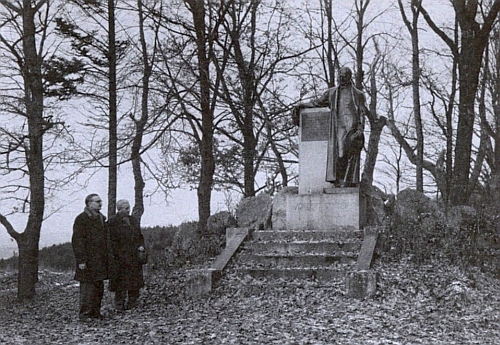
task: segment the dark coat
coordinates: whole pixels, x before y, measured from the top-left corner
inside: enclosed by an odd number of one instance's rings
[[[94,216],[87,210],[76,216],[73,227],[72,244],[77,266],[74,279],[82,282],[101,281],[109,278],[108,273],[108,233],[105,221],[105,217],[101,214]],[[86,263],[86,269],[82,270],[78,268],[78,264]]]
[[[108,222],[110,234],[110,245],[112,261],[111,270],[110,291],[139,290],[144,284],[142,266],[139,262],[138,255],[138,248],[144,245],[144,238],[141,232],[139,222],[132,216],[125,216],[118,214],[111,217]]]

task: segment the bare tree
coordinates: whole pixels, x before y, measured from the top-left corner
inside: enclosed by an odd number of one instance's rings
[[[489,175],[486,179],[486,185],[489,195],[496,205],[497,210],[500,199],[500,30],[497,26],[493,31],[490,40],[489,49],[485,52],[484,71],[481,81],[481,95],[479,98],[480,105],[479,112],[482,133],[488,137],[484,142],[483,150],[485,161],[489,169]],[[491,104],[487,106],[485,98],[487,92],[491,100]]]
[[[98,142],[93,143],[94,147],[88,147],[88,144],[82,144],[82,150],[88,153],[85,167],[97,165],[108,168],[108,216],[113,215],[116,211],[117,179],[118,158],[119,152],[127,143],[120,143],[118,136],[118,124],[121,117],[118,113],[118,101],[120,89],[119,72],[118,68],[130,44],[126,39],[121,40],[116,37],[116,9],[114,0],[108,0],[104,3],[90,0],[71,0],[71,6],[66,7],[68,14],[58,18],[57,30],[64,37],[72,40],[71,49],[67,53],[74,55],[86,64],[85,85],[80,88],[79,95],[87,99],[92,108],[83,114],[88,119],[92,119],[84,125],[94,132],[106,130],[107,138],[103,139],[103,135],[94,135],[102,139]]]
[[[109,71],[108,78],[108,99],[109,103],[108,126],[109,143],[108,144],[108,197],[108,217],[115,214],[116,210],[117,182],[118,145],[117,128],[118,115],[117,114],[117,48],[115,22],[115,0],[107,0],[108,20],[107,19],[108,28],[108,47],[107,58]]]
[[[8,111],[26,125],[26,131],[20,135],[11,134],[7,151],[0,152],[9,159],[9,155],[18,149],[22,150],[25,154],[23,166],[19,166],[17,170],[28,176],[29,182],[26,200],[29,210],[29,215],[24,232],[17,232],[4,215],[0,215],[0,222],[7,230],[10,236],[16,240],[19,250],[18,298],[22,300],[35,297],[35,285],[38,280],[38,257],[40,232],[44,214],[45,202],[45,181],[43,147],[43,136],[54,124],[44,116],[44,89],[42,73],[42,66],[44,54],[43,48],[46,38],[48,26],[49,0],[34,1],[26,0],[16,3],[5,0],[1,0],[0,4],[3,18],[2,26],[12,25],[12,32],[17,32],[18,37],[10,37],[0,33],[0,43],[3,49],[8,51],[11,55],[11,60],[15,61],[21,77],[22,95],[10,96]],[[40,15],[42,20],[38,21]]]
[[[453,205],[462,205],[467,203],[470,196],[475,187],[474,181],[470,180],[471,168],[472,143],[474,128],[476,98],[483,56],[491,30],[500,10],[500,0],[494,0],[487,10],[485,1],[478,1],[452,0],[452,3],[460,29],[460,40],[458,45],[456,40],[448,36],[445,31],[439,28],[421,4],[417,4],[430,28],[438,35],[449,48],[457,62],[458,72],[458,83],[460,91],[459,98],[459,114],[454,155],[453,177],[450,200]]]
[[[424,157],[424,140],[422,126],[422,120],[420,100],[420,62],[419,29],[418,24],[420,13],[419,7],[422,1],[423,0],[411,0],[410,8],[412,17],[408,19],[402,0],[398,0],[398,3],[403,21],[411,37],[412,53],[412,85],[413,113],[415,126],[416,138],[416,187],[417,191],[424,192],[423,181],[423,168],[422,164]]]
[[[279,148],[284,142],[282,137],[281,143],[276,142],[277,132],[290,133],[292,127],[290,121],[279,121],[287,109],[284,97],[279,90],[284,88],[284,84],[276,81],[282,79],[291,82],[288,72],[297,66],[297,60],[303,51],[291,45],[294,29],[290,11],[285,6],[266,1],[256,1],[248,3],[230,2],[217,42],[221,54],[228,58],[215,58],[213,62],[220,77],[221,89],[218,108],[225,110],[225,121],[218,121],[217,130],[237,147],[236,152],[242,158],[240,163],[243,167],[243,183],[238,182],[239,178],[233,182],[242,185],[244,197],[254,196],[257,189],[256,176],[263,165],[268,170],[278,170],[279,174],[270,173],[266,176],[274,182],[278,174],[282,179],[281,183],[288,183],[284,155],[286,151]],[[272,160],[276,165],[276,169],[272,169]],[[218,62],[226,62],[224,66]]]
[[[161,17],[157,14],[162,12],[162,1],[148,2],[141,0],[130,1],[130,12],[138,18],[138,29],[127,28],[130,33],[128,41],[133,42],[137,41],[131,33],[136,33],[138,37],[138,43],[133,46],[129,55],[136,55],[127,61],[130,72],[126,88],[131,90],[131,101],[130,119],[132,123],[122,135],[130,140],[123,140],[125,145],[130,145],[130,161],[132,165],[132,171],[134,178],[134,205],[132,214],[140,221],[145,210],[144,201],[146,194],[146,179],[152,176],[155,184],[153,190],[160,189],[168,195],[169,188],[176,188],[170,181],[164,181],[158,174],[164,177],[170,173],[164,169],[150,166],[154,163],[146,158],[151,151],[158,150],[161,142],[165,142],[169,134],[170,126],[174,124],[178,118],[167,111],[173,98],[171,90],[164,90],[158,82],[158,69],[160,39]],[[118,164],[124,164],[129,159],[125,159]],[[131,3],[135,1],[135,6]]]
[[[184,0],[192,16],[192,23],[196,47],[197,69],[198,78],[199,105],[201,117],[201,136],[199,139],[199,148],[201,159],[199,180],[199,184],[197,189],[198,203],[199,229],[202,234],[206,227],[206,223],[210,215],[213,180],[215,170],[214,145],[214,115],[217,93],[216,91],[212,92],[210,66],[214,43],[220,24],[222,16],[219,15],[215,17],[215,22],[211,26],[207,27],[206,22],[207,18],[206,5],[203,0]],[[219,8],[223,13],[226,2],[222,2]]]

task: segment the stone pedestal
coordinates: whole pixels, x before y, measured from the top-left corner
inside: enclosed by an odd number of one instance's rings
[[[325,181],[327,157],[327,146],[329,134],[329,124],[330,112],[328,108],[307,108],[302,110],[300,114],[299,147],[299,179],[298,194],[288,193],[274,199],[273,211],[280,211],[280,216],[273,219],[273,229],[283,228],[289,230],[332,230],[341,227],[356,229],[361,229],[365,224],[365,199],[358,187],[352,188],[332,188],[332,184]]]
[[[356,229],[361,229],[365,224],[365,198],[360,193],[358,188],[332,188],[328,193],[300,194],[286,194],[286,229],[291,230],[334,230],[340,227]]]

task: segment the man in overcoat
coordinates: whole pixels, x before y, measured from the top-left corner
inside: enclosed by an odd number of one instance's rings
[[[365,104],[365,97],[363,92],[352,85],[352,71],[347,67],[342,67],[339,71],[339,85],[328,89],[320,98],[307,103],[301,103],[294,109],[293,118],[295,124],[299,126],[299,116],[301,108],[324,107],[330,107],[329,134],[327,149],[327,164],[325,181],[333,183],[336,186],[349,186],[359,184],[359,167],[360,153],[364,143],[364,132],[365,117],[369,112]]]
[[[102,319],[103,317],[100,312],[104,289],[104,280],[108,279],[108,233],[105,218],[101,213],[102,201],[98,194],[90,194],[85,199],[86,209],[75,218],[73,227],[72,246],[76,261],[76,270],[74,279],[80,281],[80,304],[79,317],[81,321],[86,321],[90,319]]]
[[[130,203],[126,200],[119,200],[117,203],[117,214],[110,217],[108,223],[110,234],[110,243],[112,263],[110,286],[110,291],[115,292],[115,307],[117,311],[121,311],[134,308],[137,304],[141,289],[144,285],[142,263],[139,257],[144,250],[144,238],[138,221],[135,217],[130,215]]]

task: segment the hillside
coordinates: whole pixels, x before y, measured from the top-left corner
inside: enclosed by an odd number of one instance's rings
[[[267,344],[500,344],[500,280],[474,270],[463,271],[453,266],[437,262],[419,267],[405,262],[398,264],[375,264],[380,274],[379,291],[376,298],[363,301],[353,300],[344,296],[341,286],[322,286],[314,282],[275,282],[255,281],[246,276],[242,279],[230,275],[224,278],[214,293],[207,299],[190,299],[182,294],[186,268],[150,271],[146,275],[146,288],[143,292],[140,305],[136,310],[118,314],[112,308],[110,293],[106,290],[103,309],[106,319],[89,324],[77,322],[78,287],[70,272],[61,273],[45,270],[41,271],[36,300],[22,304],[15,303],[15,275],[8,272],[0,273],[0,344]]]

